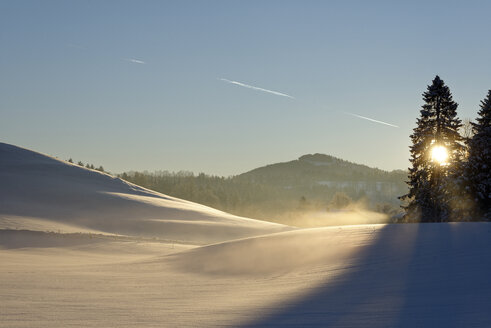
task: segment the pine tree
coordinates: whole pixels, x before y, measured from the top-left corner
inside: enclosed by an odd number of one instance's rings
[[[469,147],[468,152],[469,154],[465,172],[467,187],[476,203],[476,215],[482,215],[491,221],[491,90],[489,90],[486,98],[481,103],[481,108],[478,114],[477,122],[473,124],[473,129],[474,135],[469,142]]]
[[[453,101],[450,90],[437,75],[423,95],[423,99],[425,103],[422,107],[416,126],[411,137],[412,144],[410,148],[411,156],[410,161],[412,166],[409,170],[408,182],[409,192],[400,198],[409,202],[405,207],[408,219],[418,219],[424,222],[439,222],[449,220],[450,212],[448,186],[448,176],[455,171],[456,164],[460,161],[463,153],[462,138],[458,131],[461,126],[461,122],[457,117],[457,103]],[[439,148],[448,155],[446,161],[438,161],[432,156],[434,151]]]

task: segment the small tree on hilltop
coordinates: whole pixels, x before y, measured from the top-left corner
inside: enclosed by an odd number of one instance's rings
[[[462,138],[459,133],[461,122],[457,117],[456,111],[458,104],[453,101],[450,90],[437,75],[423,95],[424,104],[420,112],[420,116],[417,120],[417,125],[411,137],[412,145],[410,149],[411,156],[410,161],[412,166],[409,170],[408,182],[409,192],[400,198],[409,202],[405,208],[407,217],[412,220],[418,219],[424,222],[439,222],[448,220],[450,215],[448,185],[448,176],[456,170],[456,164],[461,160],[463,152]]]
[[[477,214],[482,215],[491,221],[491,90],[489,90],[486,98],[481,103],[481,108],[478,114],[477,122],[473,124],[473,128],[474,136],[469,140],[468,161],[465,170],[466,187],[470,192],[477,205]]]

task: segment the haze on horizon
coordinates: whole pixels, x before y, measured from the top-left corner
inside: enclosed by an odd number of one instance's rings
[[[393,3],[389,1],[323,2],[277,1],[227,2],[96,1],[76,2],[54,1],[1,1],[0,6],[0,141],[36,150],[64,159],[71,158],[100,165],[113,172],[129,170],[186,170],[224,175],[236,174],[267,164],[295,159],[306,153],[323,153],[386,170],[408,168],[410,135],[422,104],[421,94],[437,73],[449,86],[459,106],[459,118],[475,118],[479,102],[491,84],[491,46],[489,40],[491,3],[482,1]],[[241,83],[249,87],[224,83],[220,78]],[[372,120],[360,119],[344,113],[352,113]],[[375,121],[390,123],[398,127],[385,126]]]

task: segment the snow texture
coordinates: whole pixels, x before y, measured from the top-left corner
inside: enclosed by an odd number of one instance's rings
[[[31,229],[28,225],[19,223],[36,218],[49,223],[50,230],[56,231],[61,230],[67,225],[108,233],[143,236],[197,243],[209,243],[287,230],[286,226],[234,216],[205,206],[165,195],[143,188],[107,174],[85,168],[44,155],[11,145],[0,143],[0,228],[10,228],[10,224],[15,221],[25,229]]]
[[[491,327],[491,282],[491,223],[443,223],[347,226],[310,229],[295,229],[236,217],[195,204],[154,193],[109,176],[67,164],[45,156],[12,146],[0,145],[0,205],[2,229],[0,233],[0,327],[347,327]],[[177,229],[151,231],[145,222],[151,219],[184,223]],[[163,236],[168,239],[199,243],[215,238],[215,244],[199,246],[170,241],[148,239],[148,236]],[[60,226],[60,233],[42,231],[43,227],[54,228]],[[122,206],[124,210],[117,211],[112,208]],[[246,237],[233,240],[238,234]]]

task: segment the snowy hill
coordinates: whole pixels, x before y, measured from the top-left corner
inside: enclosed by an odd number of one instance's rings
[[[491,327],[491,223],[468,223],[360,225],[294,230],[288,227],[234,216],[200,205],[153,192],[108,175],[69,164],[41,154],[0,143],[0,327],[218,327]],[[215,243],[200,246],[188,243]]]
[[[7,229],[45,230],[70,232],[87,231],[152,237],[196,243],[208,243],[287,230],[286,226],[238,217],[201,205],[150,191],[107,174],[77,166],[39,153],[0,142],[0,228]]]

